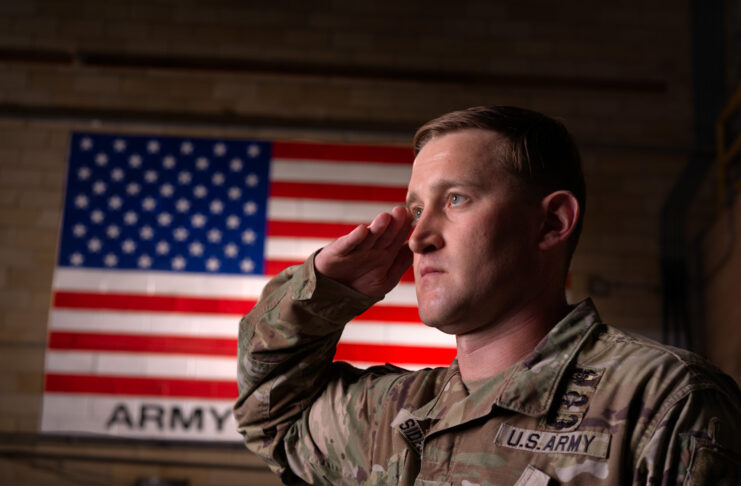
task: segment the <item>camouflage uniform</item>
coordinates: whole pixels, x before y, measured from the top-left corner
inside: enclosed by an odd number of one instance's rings
[[[636,338],[603,324],[590,301],[582,302],[554,327],[533,352],[522,361],[469,390],[463,382],[456,361],[448,367],[411,372],[389,365],[360,370],[341,362],[331,363],[335,347],[346,322],[372,305],[373,300],[324,277],[315,275],[312,260],[284,271],[267,285],[257,306],[241,321],[239,343],[239,396],[234,413],[248,448],[262,456],[285,483],[419,485],[491,485],[714,484],[741,485],[738,454],[741,450],[741,392],[732,380],[692,353]]]

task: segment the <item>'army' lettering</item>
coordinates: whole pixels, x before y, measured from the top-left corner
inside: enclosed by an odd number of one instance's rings
[[[558,433],[520,428],[502,423],[495,439],[495,445],[532,452],[547,453],[564,453],[584,455],[601,458],[607,458],[609,450],[611,435],[606,433],[583,431]]]

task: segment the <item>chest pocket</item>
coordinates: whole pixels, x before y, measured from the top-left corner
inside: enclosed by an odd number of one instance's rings
[[[406,449],[401,452],[390,457],[385,467],[375,463],[372,467],[370,477],[366,484],[371,485],[377,485],[400,484],[404,471],[405,462],[409,453],[409,449]]]
[[[531,465],[528,465],[526,469],[515,483],[514,486],[547,486],[552,485],[550,476]],[[452,483],[445,481],[433,481],[421,479],[416,479],[413,486],[452,486]],[[465,481],[464,481],[464,484],[475,484]]]
[[[514,485],[515,486],[549,486],[551,477],[529,464],[523,473]]]

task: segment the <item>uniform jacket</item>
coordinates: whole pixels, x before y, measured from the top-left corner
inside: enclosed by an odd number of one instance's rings
[[[466,388],[455,361],[447,368],[408,371],[389,365],[361,370],[331,359],[345,323],[368,308],[374,301],[338,283],[315,274],[311,258],[301,266],[291,267],[270,281],[254,309],[240,323],[238,377],[240,394],[233,411],[248,448],[264,458],[285,483],[417,485],[514,485],[521,486],[631,484],[740,485],[741,421],[741,393],[734,381],[694,354],[630,335],[603,324],[589,299],[574,307],[525,359],[491,378]]]

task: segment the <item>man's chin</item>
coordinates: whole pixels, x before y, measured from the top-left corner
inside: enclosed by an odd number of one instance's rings
[[[439,310],[430,309],[427,305],[424,309],[421,305],[419,308],[419,315],[421,320],[425,325],[439,330],[444,333],[453,335],[457,334],[457,326],[454,319],[446,313]]]

